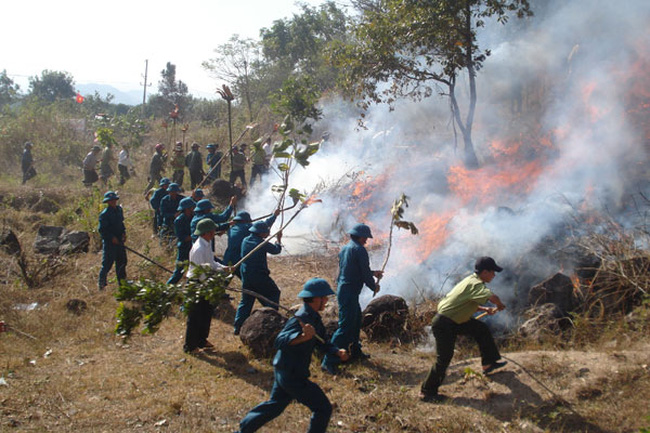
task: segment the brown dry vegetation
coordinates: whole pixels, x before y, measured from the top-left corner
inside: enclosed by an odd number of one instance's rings
[[[0,317],[14,330],[0,334],[0,371],[5,383],[0,386],[0,431],[49,431],[110,432],[127,431],[234,432],[246,411],[267,398],[272,384],[271,361],[253,359],[231,329],[237,299],[221,305],[212,324],[211,339],[217,349],[192,358],[183,353],[184,318],[180,312],[165,321],[156,335],[134,335],[128,342],[114,335],[116,303],[109,290],[99,293],[96,284],[101,258],[95,239],[89,253],[66,257],[58,274],[46,277],[36,289],[26,289],[14,258],[2,252]],[[313,378],[327,393],[335,408],[329,431],[346,432],[634,432],[650,425],[650,349],[648,309],[641,309],[634,327],[622,320],[596,324],[577,319],[573,340],[542,343],[517,340],[502,341],[503,353],[511,361],[503,371],[486,378],[475,372],[481,369],[473,343],[461,343],[441,391],[453,399],[445,405],[420,402],[416,393],[435,357],[413,345],[367,344],[371,362],[349,365],[339,377],[324,376],[315,361],[312,366]],[[58,213],[47,214],[9,207],[3,208],[2,226],[16,232],[34,270],[44,265],[30,250],[38,224],[64,224],[71,229],[92,229],[101,206],[98,192],[93,198],[80,188],[74,192],[46,189],[63,207]],[[319,275],[333,281],[336,274],[336,246],[305,256],[287,255],[269,260],[274,277],[283,291],[281,302],[287,306],[295,303],[297,291],[306,279]],[[147,207],[137,183],[130,183],[120,192],[127,220],[128,244],[171,268],[174,252],[162,249],[150,234]],[[309,414],[306,408],[294,403],[278,418],[261,430],[269,432],[299,432],[307,429]],[[130,254],[128,277],[168,278],[165,272]],[[89,307],[78,315],[65,310],[69,299],[82,299]],[[29,187],[16,187],[9,195],[31,197],[40,192]],[[34,311],[15,309],[18,304],[39,303]],[[430,304],[418,305],[419,316],[430,314]]]

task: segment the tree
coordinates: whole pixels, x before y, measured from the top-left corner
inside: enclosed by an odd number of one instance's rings
[[[19,85],[15,84],[13,80],[8,76],[6,70],[3,70],[0,74],[0,107],[5,105],[10,104],[16,100],[18,95],[19,89]]]
[[[180,113],[185,113],[189,107],[192,98],[188,94],[188,88],[186,84],[180,80],[176,80],[176,65],[168,62],[165,69],[161,71],[161,79],[158,84],[158,89],[159,95],[153,95],[149,100],[149,109],[159,116],[167,116],[178,106]]]
[[[75,97],[76,93],[74,89],[74,79],[68,72],[43,70],[40,78],[39,76],[29,77],[30,96],[38,99],[42,101],[51,103],[60,100],[71,99]]]
[[[319,86],[322,91],[334,87],[338,71],[329,64],[325,54],[327,46],[334,40],[345,41],[347,17],[343,11],[332,1],[328,1],[317,8],[302,4],[302,13],[298,15],[294,14],[293,18],[275,21],[270,29],[264,28],[260,31],[262,39],[263,52],[267,61],[282,73],[286,77],[292,74],[303,74],[310,75]]]
[[[259,43],[251,39],[240,39],[239,35],[235,34],[230,38],[228,42],[219,46],[214,50],[216,57],[202,63],[202,66],[213,73],[216,78],[225,81],[231,87],[238,98],[244,101],[247,107],[249,117],[249,121],[253,121],[254,117],[253,110],[253,105],[259,96],[259,89],[254,85],[257,80],[256,73],[262,61],[262,55]]]
[[[441,95],[449,96],[453,119],[463,135],[465,163],[468,168],[478,167],[478,163],[472,140],[472,129],[477,98],[476,75],[491,52],[478,46],[477,31],[484,26],[487,19],[495,18],[499,22],[505,24],[512,13],[519,18],[532,16],[528,0],[357,0],[356,5],[361,8],[361,17],[354,29],[355,42],[348,44],[340,44],[332,50],[333,62],[343,70],[342,85],[353,97],[361,99],[360,106],[365,110],[373,103],[388,103],[391,107],[397,98],[405,97],[418,100],[432,95],[435,87]],[[465,117],[462,113],[456,91],[457,82],[462,73],[466,74],[469,84],[469,99]]]

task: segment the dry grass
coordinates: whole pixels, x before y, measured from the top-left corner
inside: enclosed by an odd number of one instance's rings
[[[114,335],[116,303],[109,292],[98,293],[95,286],[102,256],[93,248],[89,253],[68,258],[63,272],[28,290],[17,273],[14,259],[1,252],[3,293],[0,299],[0,318],[19,332],[0,333],[0,372],[8,385],[0,385],[0,431],[46,431],[109,432],[128,431],[233,432],[246,411],[267,398],[273,381],[270,361],[253,359],[231,329],[236,301],[221,306],[212,325],[211,338],[217,350],[192,358],[182,352],[184,318],[179,312],[165,321],[154,336],[135,335],[128,343]],[[366,344],[372,358],[369,363],[349,365],[340,377],[325,376],[313,362],[313,379],[324,388],[336,408],[328,431],[337,432],[633,432],[646,425],[650,387],[649,346],[646,315],[644,327],[634,329],[620,321],[604,329],[588,328],[591,338],[582,351],[540,351],[548,348],[517,342],[517,353],[506,348],[503,353],[523,366],[512,365],[485,380],[463,374],[466,368],[477,371],[481,368],[473,342],[461,341],[442,391],[454,399],[442,406],[417,400],[417,390],[434,359],[432,353],[420,352],[414,345]],[[333,281],[337,272],[336,247],[304,256],[285,256],[270,259],[273,276],[283,290],[281,302],[286,305],[296,304],[296,295],[305,280],[316,275]],[[171,267],[174,253],[161,248],[151,235],[140,185],[128,184],[120,192],[127,219],[129,245]],[[95,222],[81,214],[31,214],[27,211],[7,209],[2,223],[17,232],[23,245],[31,245],[37,224],[67,221],[69,228],[94,227]],[[299,432],[307,429],[309,414],[305,407],[294,404],[261,431],[272,432]],[[80,190],[64,195],[64,212],[98,208],[97,199]],[[165,272],[130,254],[128,277],[166,278]],[[421,328],[430,318],[433,304],[422,303],[411,319],[412,327]],[[89,307],[80,315],[69,313],[65,306],[69,299],[82,299]],[[15,305],[37,302],[39,307],[32,311],[16,310]],[[553,391],[552,395],[530,377],[529,372]],[[27,188],[19,188],[19,193],[34,193]]]

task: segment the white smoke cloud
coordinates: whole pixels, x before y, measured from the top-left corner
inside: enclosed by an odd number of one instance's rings
[[[328,101],[323,108],[324,118],[315,125],[317,131],[327,130],[331,137],[305,170],[299,166],[291,176],[291,186],[310,193],[320,182],[333,189],[318,193],[323,202],[309,207],[287,230],[283,241],[292,254],[316,248],[322,237],[345,244],[345,233],[362,215],[377,235],[374,243],[384,244],[390,221],[390,205],[403,192],[412,198],[404,217],[426,231],[428,219],[435,215],[447,217],[446,230],[440,230],[440,245],[424,255],[424,243],[432,240],[400,231],[394,232],[393,249],[382,284],[383,291],[415,300],[422,293],[444,293],[471,270],[476,256],[490,255],[507,268],[526,260],[530,266],[539,265],[539,281],[560,270],[534,254],[537,246],[584,203],[597,210],[621,209],[632,179],[632,168],[648,162],[640,129],[626,116],[629,90],[623,77],[650,41],[650,33],[645,29],[650,15],[650,2],[640,1],[613,2],[588,0],[550,1],[527,25],[490,26],[481,37],[481,43],[489,42],[493,51],[478,76],[479,99],[473,140],[482,165],[479,173],[469,173],[469,179],[485,177],[485,182],[499,178],[507,168],[516,171],[531,163],[543,168],[519,179],[516,189],[500,188],[464,198],[454,193],[448,181],[449,168],[460,164],[461,149],[455,149],[447,99],[436,96],[420,102],[401,101],[391,113],[385,106],[373,107],[366,117],[367,130],[357,129],[358,112],[345,103]],[[268,193],[270,185],[279,181],[270,175],[250,193],[246,206],[253,216],[271,212],[276,200]],[[359,209],[350,188],[333,188],[353,183],[353,173],[377,186]],[[511,280],[496,278],[491,287],[505,297],[523,289]],[[385,249],[371,247],[371,262],[375,270],[382,264]],[[495,154],[488,144],[495,139],[508,139],[503,152]],[[507,154],[516,142],[524,143],[514,157]],[[370,291],[364,291],[364,303],[370,299]],[[502,163],[511,158],[510,166]]]

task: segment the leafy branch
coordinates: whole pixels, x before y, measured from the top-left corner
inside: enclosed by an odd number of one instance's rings
[[[398,229],[409,229],[412,235],[417,235],[419,232],[417,228],[413,222],[405,221],[402,219],[406,208],[408,207],[408,203],[409,197],[403,193],[398,199],[394,201],[391,210],[391,220],[387,252],[380,271],[383,273],[385,269],[391,252],[393,228],[398,226]],[[378,281],[382,278],[379,276]]]

